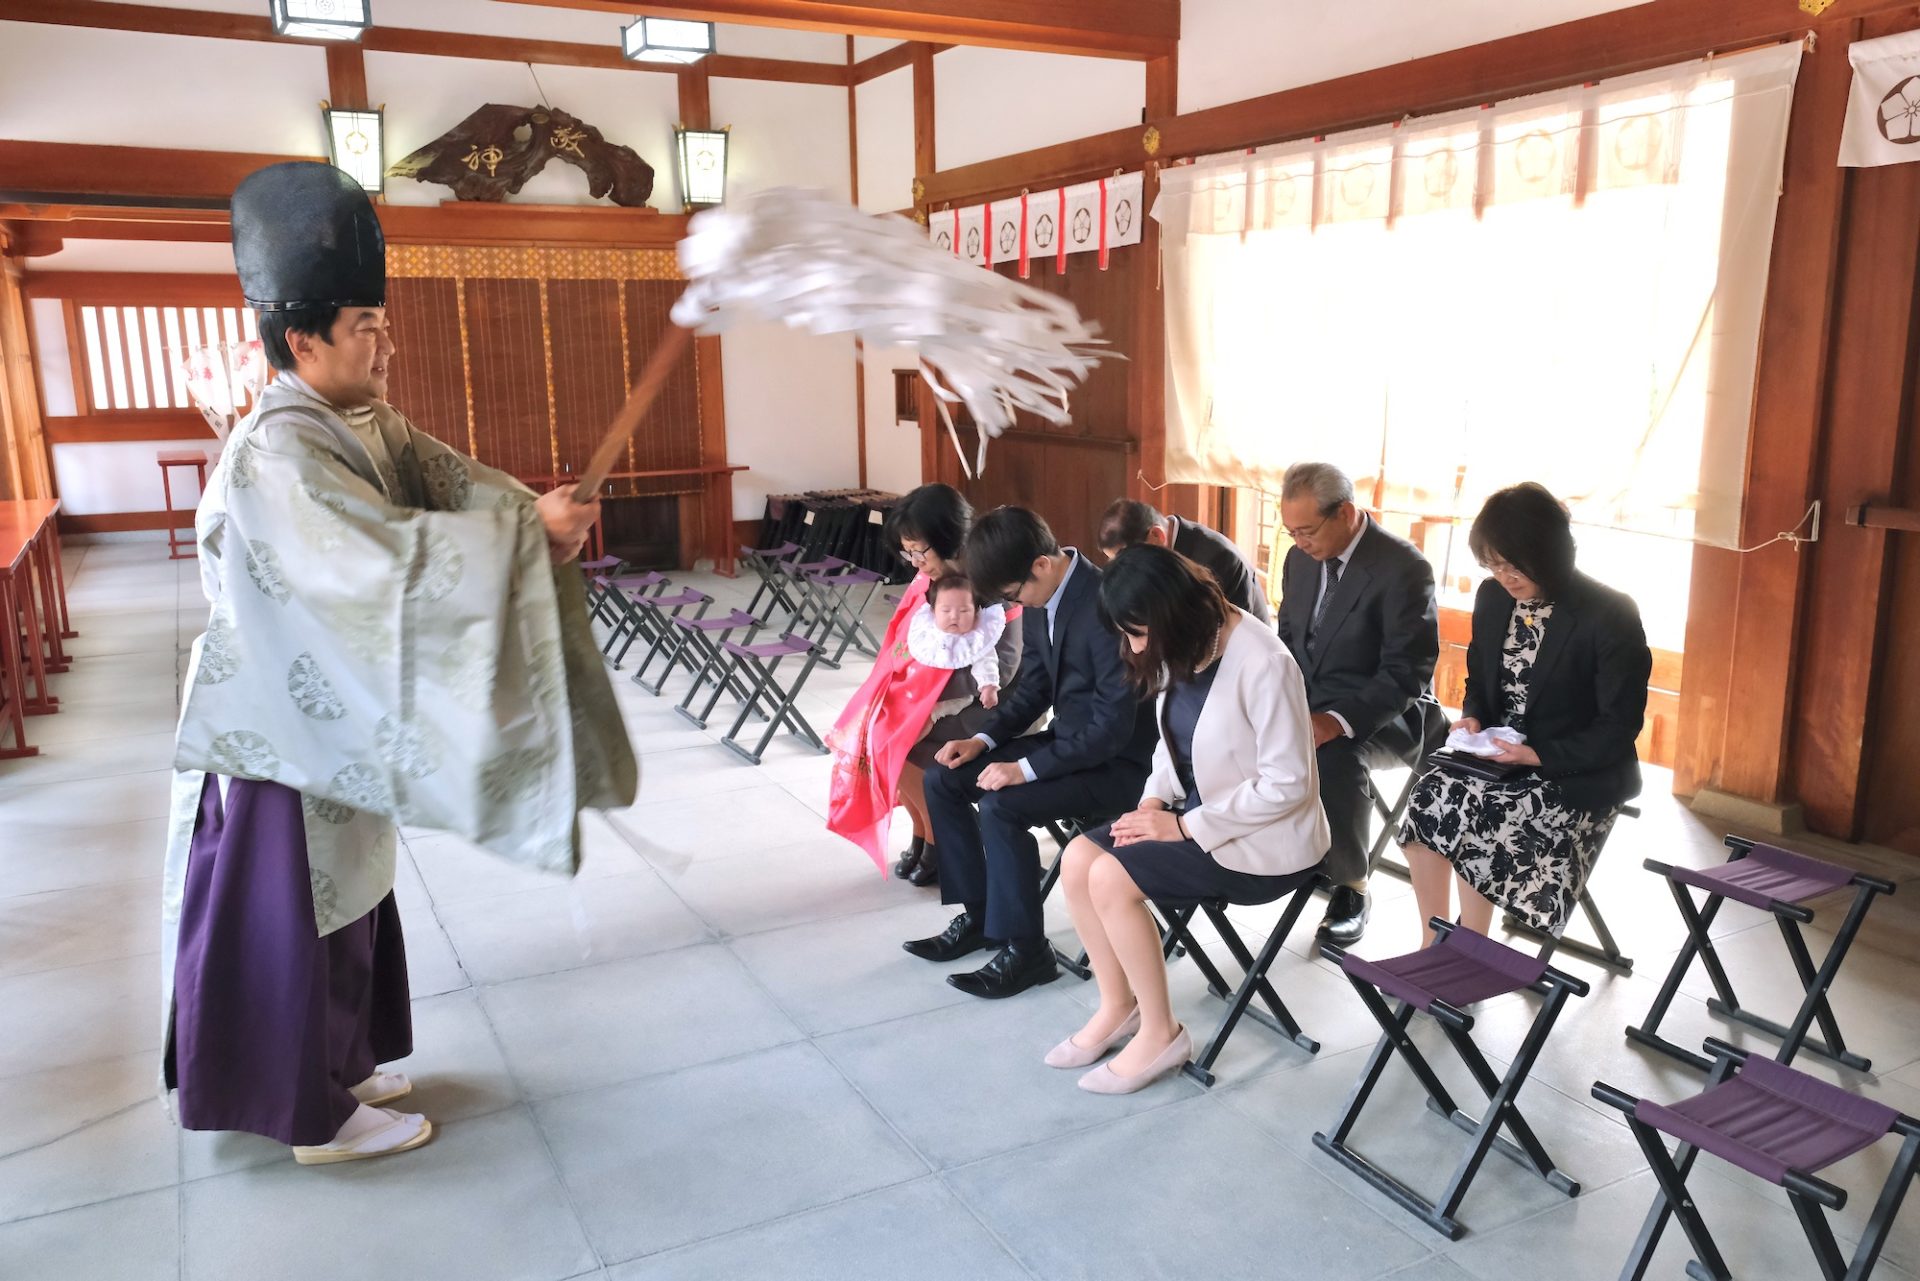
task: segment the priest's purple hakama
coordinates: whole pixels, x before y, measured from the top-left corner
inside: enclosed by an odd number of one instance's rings
[[[366,1080],[378,1065],[408,1056],[412,1048],[408,979],[400,920],[391,892],[373,911],[323,937],[317,937],[300,793],[274,782],[230,779],[224,805],[216,776],[205,777],[187,870],[174,981],[174,1011],[165,1064],[167,1084],[178,1089],[179,1120],[187,1129],[250,1131],[293,1146],[329,1143],[357,1106],[349,1087]]]

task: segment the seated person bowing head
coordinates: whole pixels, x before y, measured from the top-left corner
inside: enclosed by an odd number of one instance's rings
[[[1130,682],[1156,709],[1157,740],[1151,773],[1135,810],[1074,840],[1065,851],[1062,879],[1073,921],[1099,985],[1100,1005],[1086,1025],[1046,1056],[1048,1066],[1087,1068],[1125,1040],[1125,1049],[1081,1078],[1081,1087],[1097,1093],[1129,1093],[1179,1069],[1192,1055],[1192,1039],[1171,1013],[1161,937],[1146,904],[1151,899],[1218,898],[1237,904],[1267,904],[1289,893],[1318,872],[1330,839],[1321,807],[1309,707],[1299,667],[1279,638],[1246,612],[1230,606],[1207,571],[1159,546],[1135,546],[1117,555],[1102,584],[1102,611],[1123,637]]]
[[[1454,732],[1483,737],[1476,750],[1497,768],[1466,769],[1440,756],[1417,781],[1400,835],[1422,921],[1449,917],[1450,884],[1458,882],[1460,924],[1485,934],[1496,902],[1539,929],[1558,935],[1622,806],[1641,790],[1636,740],[1643,724],[1652,659],[1635,602],[1577,571],[1568,511],[1545,487],[1529,482],[1490,495],[1470,530],[1468,545],[1491,576],[1478,590],[1473,613],[1463,710]]]
[[[926,801],[938,850],[942,901],[962,909],[941,935],[904,944],[910,954],[945,962],[999,944],[995,957],[977,972],[949,975],[948,982],[975,996],[1006,997],[1059,976],[1043,925],[1038,847],[1032,828],[1048,821],[1121,814],[1136,802],[1149,768],[1155,731],[1150,710],[1134,695],[1116,638],[1099,613],[1100,571],[1073,548],[1060,548],[1043,518],[1022,508],[1002,507],[980,518],[968,536],[965,557],[968,573],[983,599],[1023,606],[1022,652],[1017,675],[972,735],[942,745],[924,779]],[[1045,731],[1027,732],[1050,709],[1053,718]]]
[[[1122,498],[1111,504],[1102,515],[1098,536],[1100,546],[1109,561],[1127,547],[1144,544],[1166,547],[1209,570],[1230,604],[1248,612],[1264,624],[1271,621],[1270,606],[1256,573],[1239,548],[1226,536],[1206,526],[1177,515],[1164,515],[1147,502]]]

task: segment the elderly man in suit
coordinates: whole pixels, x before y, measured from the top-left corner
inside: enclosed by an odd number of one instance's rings
[[[1109,560],[1127,547],[1144,544],[1166,547],[1210,571],[1229,603],[1248,612],[1264,624],[1272,621],[1268,602],[1254,569],[1239,548],[1226,536],[1210,528],[1176,515],[1163,515],[1147,502],[1122,498],[1113,502],[1102,515],[1098,536],[1099,545]]]
[[[950,961],[1000,942],[998,953],[979,971],[948,976],[949,983],[976,997],[1008,997],[1059,976],[1043,924],[1038,849],[1032,829],[1046,820],[1116,815],[1133,809],[1142,794],[1158,732],[1151,703],[1138,699],[1128,682],[1117,635],[1104,624],[1098,610],[1100,571],[1073,548],[1060,549],[1044,520],[1024,508],[1002,507],[979,519],[968,536],[964,560],[979,595],[1023,605],[1023,648],[1018,678],[976,735],[943,745],[923,782],[940,858],[942,901],[963,908],[943,934],[903,944],[908,952],[928,960]],[[1050,707],[1051,727],[1037,734],[1023,734]]]
[[[1447,726],[1429,689],[1439,646],[1433,571],[1419,549],[1387,531],[1355,505],[1352,480],[1328,463],[1300,463],[1289,468],[1282,483],[1282,522],[1295,545],[1285,557],[1278,632],[1303,670],[1312,714],[1322,800],[1333,836],[1325,867],[1333,888],[1319,934],[1327,940],[1347,946],[1361,939],[1370,911],[1366,831],[1372,802],[1371,767],[1414,763],[1443,740]]]

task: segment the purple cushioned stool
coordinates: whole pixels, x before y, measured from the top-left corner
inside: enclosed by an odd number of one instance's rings
[[[795,705],[798,695],[820,658],[820,648],[814,641],[788,633],[775,640],[746,644],[729,640],[719,647],[736,660],[736,671],[744,674],[750,691],[722,744],[751,763],[758,765],[770,741],[783,725],[822,755],[829,750]],[[749,716],[757,713],[763,698],[770,708],[765,732],[751,751],[736,741]],[[786,659],[805,654],[805,661],[790,685],[782,685],[777,671]]]
[[[637,607],[635,602],[644,597],[656,597],[664,593],[671,582],[666,576],[655,572],[623,576],[597,575],[593,581],[600,592],[600,600],[610,615],[610,630],[602,651],[617,669],[635,640],[654,638],[659,625],[655,616]],[[616,645],[620,648],[618,654],[613,653]]]
[[[1732,1274],[1684,1185],[1699,1151],[1705,1150],[1785,1190],[1816,1258],[1820,1276],[1831,1281],[1862,1281],[1871,1274],[1920,1161],[1920,1123],[1891,1108],[1767,1059],[1709,1038],[1704,1047],[1712,1057],[1708,1088],[1700,1094],[1668,1106],[1638,1099],[1600,1081],[1592,1086],[1593,1097],[1622,1111],[1660,1187],[1620,1276],[1637,1280],[1646,1274],[1669,1215],[1678,1218],[1694,1252],[1686,1273],[1703,1281],[1731,1281]],[[1847,1192],[1816,1175],[1821,1170],[1875,1144],[1891,1132],[1904,1140],[1851,1260],[1842,1257],[1825,1212],[1844,1208]],[[1662,1133],[1680,1140],[1675,1152],[1669,1154]],[[1770,1266],[1768,1275],[1788,1275],[1784,1266]]]
[[[885,577],[870,570],[849,566],[836,571],[816,570],[805,575],[813,593],[814,619],[802,632],[822,646],[821,663],[837,670],[849,646],[868,656],[878,655],[879,641],[866,626],[862,616]],[[838,643],[831,654],[826,652],[838,637]]]
[[[761,581],[747,607],[749,613],[760,614],[763,596],[768,602],[766,617],[770,618],[773,607],[778,606],[792,616],[797,607],[787,591],[783,577],[778,570],[778,565],[798,555],[802,549],[799,544],[787,540],[777,547],[756,549],[744,546],[740,547],[740,560],[749,566]]]
[[[673,668],[673,660],[669,659],[666,671],[658,681],[650,684],[645,680],[645,674],[655,658],[669,651],[678,636],[670,623],[691,608],[691,618],[704,617],[714,598],[695,589],[686,588],[672,595],[662,594],[634,599],[631,603],[646,622],[644,629],[651,638],[648,648],[632,675],[633,681],[656,695]]]
[[[683,634],[681,644],[698,656],[698,667],[689,664],[693,679],[674,711],[704,730],[717,702],[723,693],[730,693],[743,704],[750,696],[739,675],[737,661],[722,647],[734,638],[734,632],[745,629],[743,640],[751,644],[763,623],[750,612],[731,610],[727,615],[696,619],[674,618],[671,624]],[[711,680],[713,691],[698,714],[692,710],[693,701]]]
[[[1363,960],[1327,943],[1321,953],[1338,964],[1384,1031],[1331,1132],[1314,1134],[1315,1145],[1433,1228],[1455,1241],[1466,1231],[1454,1216],[1489,1150],[1520,1164],[1566,1196],[1577,1196],[1580,1185],[1557,1168],[1518,1109],[1516,1098],[1569,996],[1588,994],[1587,983],[1553,969],[1546,961],[1437,918],[1430,923],[1438,935],[1431,947],[1376,963]],[[1471,1141],[1438,1200],[1429,1200],[1349,1146],[1348,1136],[1389,1060],[1397,1050],[1425,1091],[1429,1108],[1471,1136]],[[1462,1007],[1524,989],[1542,998],[1540,1009],[1504,1077],[1497,1076],[1470,1036],[1474,1020]],[[1406,1031],[1416,1011],[1432,1015],[1489,1101],[1478,1120],[1459,1109]],[[1398,1010],[1390,1009],[1383,996],[1399,1001]]]
[[[1712,1013],[1780,1039],[1777,1061],[1788,1064],[1801,1049],[1863,1072],[1871,1069],[1870,1060],[1847,1049],[1827,995],[1875,897],[1894,892],[1892,882],[1730,835],[1725,842],[1734,852],[1727,863],[1711,869],[1676,867],[1648,859],[1643,866],[1665,877],[1689,934],[1642,1024],[1626,1028],[1627,1038],[1708,1071],[1712,1061],[1658,1035],[1658,1028],[1696,956],[1702,961],[1716,994],[1707,1004]],[[1782,1025],[1741,1007],[1709,931],[1723,903],[1729,899],[1773,914],[1805,994],[1790,1025]],[[1854,887],[1854,900],[1817,971],[1799,927],[1815,919],[1808,902],[1849,886]],[[1687,886],[1704,891],[1705,903],[1697,908]],[[1816,1020],[1825,1040],[1808,1035]]]

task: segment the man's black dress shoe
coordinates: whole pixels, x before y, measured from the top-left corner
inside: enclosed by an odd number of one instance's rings
[[[969,973],[948,975],[947,983],[969,994],[988,999],[998,999],[1014,996],[1034,986],[1055,981],[1060,972],[1050,944],[1043,942],[1038,945],[1019,946],[1011,944],[1004,947],[982,969]]]
[[[989,947],[989,941],[982,932],[981,923],[971,912],[964,911],[954,917],[947,929],[940,935],[903,943],[903,949],[914,956],[936,962],[950,961]]]
[[[1344,947],[1350,946],[1360,940],[1370,915],[1371,892],[1337,884],[1330,892],[1328,907],[1316,934],[1321,938]]]

